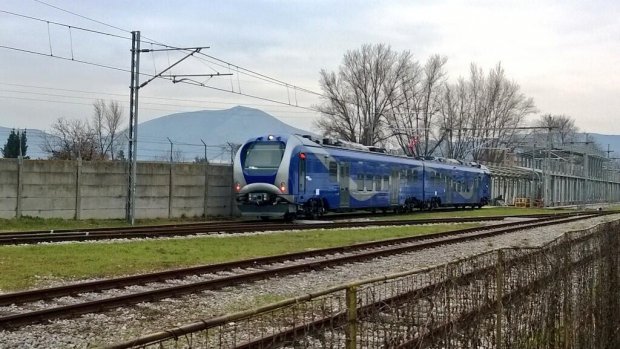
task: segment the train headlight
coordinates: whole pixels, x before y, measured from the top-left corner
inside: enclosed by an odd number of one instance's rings
[[[235,185],[235,188],[236,192],[240,192],[241,187],[240,183],[237,182]]]
[[[285,193],[286,191],[286,187],[285,182],[281,182],[280,185],[280,187],[279,188],[282,193]]]
[[[269,139],[270,141],[274,139],[274,136],[273,135],[269,135],[268,137],[268,141]]]

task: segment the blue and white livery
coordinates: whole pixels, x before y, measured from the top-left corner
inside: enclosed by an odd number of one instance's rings
[[[455,160],[432,161],[385,154],[381,149],[326,139],[319,141],[303,135],[267,135],[250,139],[239,149],[234,162],[234,183],[238,208],[244,216],[277,217],[292,218],[299,215],[311,217],[331,211],[368,210],[386,210],[409,211],[415,208],[426,209],[443,206],[470,207],[487,205],[489,199],[490,171],[484,166],[472,163],[464,164]]]

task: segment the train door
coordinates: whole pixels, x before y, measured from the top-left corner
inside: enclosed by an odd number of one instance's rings
[[[443,184],[446,192],[445,204],[450,204],[454,203],[453,192],[453,178],[451,173],[448,171],[444,177],[443,176],[444,182]]]
[[[390,204],[393,205],[397,205],[399,202],[399,197],[398,199],[400,183],[399,175],[400,171],[397,169],[392,169],[390,179],[390,183],[389,187],[390,193]]]
[[[306,192],[307,180],[307,165],[305,155],[304,157],[300,157],[299,161],[298,178],[298,194],[303,196]]]
[[[472,187],[472,203],[476,203],[480,202],[480,179],[477,174],[474,174],[471,179]]]
[[[338,164],[338,178],[340,190],[340,208],[348,208],[350,205],[350,189],[349,191],[350,183],[350,167],[349,163],[342,162]]]

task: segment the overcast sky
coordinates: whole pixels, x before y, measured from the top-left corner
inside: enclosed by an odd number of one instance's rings
[[[308,90],[319,92],[318,81],[320,69],[336,71],[346,50],[359,48],[363,43],[387,43],[396,51],[409,50],[423,63],[433,53],[448,57],[447,72],[451,81],[468,74],[469,64],[474,62],[487,71],[500,62],[509,78],[520,84],[523,93],[533,98],[540,113],[564,114],[574,117],[581,131],[620,135],[620,1],[330,1],[313,0],[303,1],[197,1],[43,0],[47,3],[128,31],[140,30],[144,39],[181,47],[208,46],[203,52],[222,60]],[[0,126],[47,129],[59,117],[87,119],[92,113],[92,102],[98,98],[119,100],[128,112],[129,73],[0,48]],[[129,70],[131,40],[81,31],[0,12],[0,45],[49,54],[75,59]],[[140,122],[176,112],[206,109],[225,109],[238,104],[262,109],[295,126],[309,129],[317,116],[315,112],[201,87],[156,80],[140,90]],[[236,68],[191,58],[172,70],[174,74],[234,73],[233,77],[196,78],[207,85],[310,108],[320,102],[318,96],[237,74]],[[0,0],[0,10],[117,35],[128,38],[130,33],[84,19],[32,0]],[[147,74],[159,72],[184,54],[176,51],[141,54],[141,71]],[[143,43],[141,48],[159,48]]]

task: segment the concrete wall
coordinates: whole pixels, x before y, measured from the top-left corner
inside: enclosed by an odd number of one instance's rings
[[[18,161],[11,159],[0,159],[0,218],[6,218],[15,217],[17,209],[18,185]]]
[[[125,163],[108,161],[96,162],[41,160],[0,159],[0,218],[10,218],[22,216],[73,218],[81,219],[96,218],[124,218],[127,193],[127,172]],[[232,189],[232,170],[230,165],[149,163],[139,162],[137,166],[136,195],[136,218],[165,218],[203,216],[227,216],[238,213],[231,205]]]

